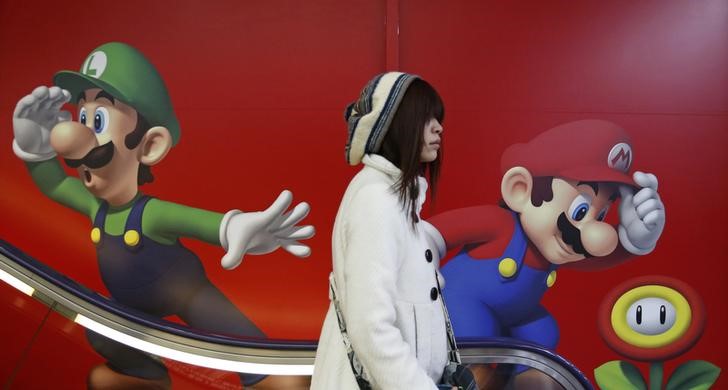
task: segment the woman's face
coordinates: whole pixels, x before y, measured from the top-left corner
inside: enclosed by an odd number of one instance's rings
[[[420,162],[427,163],[431,162],[437,159],[439,150],[441,145],[441,139],[444,129],[437,119],[433,118],[424,125],[423,145],[420,156]]]

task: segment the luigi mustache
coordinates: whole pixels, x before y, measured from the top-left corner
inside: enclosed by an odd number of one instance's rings
[[[65,158],[64,160],[69,167],[73,168],[77,168],[83,165],[89,168],[96,169],[104,167],[112,160],[114,153],[114,145],[112,140],[107,143],[93,148],[81,159],[75,159]]]

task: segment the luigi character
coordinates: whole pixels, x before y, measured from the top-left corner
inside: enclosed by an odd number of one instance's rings
[[[308,257],[311,248],[297,241],[314,236],[314,227],[295,225],[307,215],[310,206],[302,202],[286,214],[293,196],[285,190],[267,210],[256,212],[230,211],[223,214],[168,202],[143,194],[138,187],[153,180],[150,167],[160,162],[180,139],[181,131],[166,88],[158,72],[142,53],[129,45],[114,42],[101,45],[86,58],[79,72],[62,71],[54,75],[54,87],[39,87],[18,102],[13,115],[14,136],[13,151],[25,162],[36,185],[50,198],[88,216],[94,224],[89,236],[96,247],[101,276],[113,300],[137,310],[160,317],[176,315],[192,327],[225,334],[264,337],[264,333],[242,314],[224,294],[210,282],[198,257],[179,242],[180,237],[190,237],[223,247],[226,251],[221,262],[224,269],[237,268],[245,254],[266,254],[280,247],[298,257]],[[119,387],[169,387],[170,382],[166,367],[156,358],[89,331],[87,335],[92,347],[107,360],[107,364],[94,367],[88,378],[90,388]],[[77,170],[79,178],[67,177],[55,155],[62,157],[67,165]],[[60,108],[69,101],[78,105],[78,121],[71,121],[71,114]],[[276,379],[246,374],[240,376],[245,385]]]
[[[539,344],[552,350],[560,338],[556,321],[540,303],[542,295],[555,284],[557,269],[561,266],[585,269],[600,269],[616,265],[635,255],[645,255],[654,249],[665,225],[664,206],[657,192],[657,177],[640,172],[629,173],[634,154],[627,134],[616,124],[601,120],[582,120],[561,125],[544,132],[527,143],[513,145],[503,153],[501,163],[501,183],[502,207],[486,205],[455,210],[438,215],[428,220],[442,233],[441,252],[458,247],[462,250],[441,268],[447,284],[444,295],[457,337],[511,337]],[[613,226],[606,221],[610,205],[621,196],[618,226]]]

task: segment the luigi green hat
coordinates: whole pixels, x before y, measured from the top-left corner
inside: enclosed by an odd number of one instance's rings
[[[179,141],[180,135],[179,123],[175,115],[167,89],[161,77],[155,68],[141,52],[127,44],[116,42],[110,42],[102,45],[92,51],[85,60],[79,72],[64,70],[55,74],[54,83],[64,89],[68,90],[72,96],[72,101],[78,101],[79,95],[89,88],[100,88],[118,99],[131,106],[147,120],[151,126],[165,126],[169,131],[175,144]]]

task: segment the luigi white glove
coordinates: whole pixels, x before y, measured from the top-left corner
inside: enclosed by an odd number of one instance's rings
[[[50,145],[50,131],[57,123],[71,120],[71,114],[67,111],[60,111],[61,107],[70,100],[70,93],[56,86],[51,87],[39,86],[30,94],[19,100],[15,108],[13,116],[13,127],[14,133],[13,150],[20,159],[29,162],[45,161],[55,157],[56,153]]]
[[[221,223],[219,232],[221,245],[227,252],[221,259],[222,267],[229,270],[238,266],[246,253],[255,254],[264,254],[272,252],[280,247],[298,257],[306,257],[310,255],[311,251],[309,247],[298,242],[298,240],[311,238],[316,233],[312,225],[300,226],[295,225],[305,217],[311,209],[306,202],[299,203],[290,212],[285,213],[292,201],[292,193],[285,189],[274,202],[264,211],[243,213],[239,210],[232,210],[226,213]]]
[[[621,202],[619,210],[620,222],[618,229],[620,242],[624,248],[632,254],[643,255],[652,252],[665,226],[665,208],[657,192],[658,181],[655,175],[636,171],[633,176],[635,183],[641,187],[635,194],[632,186],[620,185]]]

